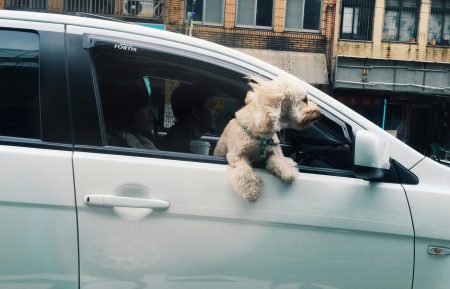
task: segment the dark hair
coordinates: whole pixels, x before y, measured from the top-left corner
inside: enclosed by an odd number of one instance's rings
[[[183,120],[187,118],[191,113],[192,107],[196,106],[200,106],[204,104],[212,94],[211,90],[203,86],[199,85],[184,84],[180,84],[173,92],[171,98],[171,103],[174,116],[178,120]]]
[[[134,116],[136,112],[145,107],[150,103],[149,95],[144,83],[132,81],[120,81],[118,82],[112,82],[104,83],[101,93],[104,113],[107,129],[114,129],[128,131],[132,130],[134,123]]]

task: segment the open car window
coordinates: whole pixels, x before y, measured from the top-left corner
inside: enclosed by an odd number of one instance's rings
[[[351,127],[338,119],[326,111],[322,110],[322,118],[310,127],[301,131],[287,129],[282,132],[282,139],[289,149],[285,149],[285,155],[294,159],[299,165],[313,167],[344,170],[351,170],[352,164],[352,144],[351,136],[352,134]]]

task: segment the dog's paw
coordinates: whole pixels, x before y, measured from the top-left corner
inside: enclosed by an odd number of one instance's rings
[[[261,192],[262,182],[260,178],[256,176],[255,177],[255,178],[248,181],[244,188],[244,189],[241,194],[241,196],[245,199],[250,202],[255,202],[259,197]]]
[[[284,167],[281,171],[281,172],[280,176],[283,181],[289,184],[291,184],[295,181],[298,176],[299,173],[297,168],[295,167],[291,167]]]
[[[238,191],[239,195],[245,199],[250,202],[254,202],[258,199],[261,192],[262,184],[262,183],[261,179],[257,176],[251,173],[247,173],[243,178],[240,183],[240,188],[238,188]]]

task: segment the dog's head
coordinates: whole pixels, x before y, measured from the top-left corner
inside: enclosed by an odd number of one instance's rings
[[[284,77],[279,77],[271,81],[266,81],[257,77],[251,77],[248,84],[253,88],[248,93],[245,100],[246,106],[235,114],[239,122],[255,134],[260,135],[270,135],[282,128],[304,129],[320,118],[320,111],[317,105],[308,99],[306,90],[301,86],[290,80]]]
[[[273,81],[278,90],[283,92],[284,97],[282,102],[280,116],[280,124],[281,128],[290,128],[299,130],[304,129],[312,125],[315,121],[319,120],[321,115],[319,107],[312,101],[308,99],[307,92],[303,87],[285,78],[278,78]]]
[[[273,86],[272,81],[266,81],[258,77],[251,77],[249,80],[249,84],[252,88],[252,90],[248,92],[245,101],[246,105],[236,113],[236,117],[240,123],[248,129],[254,134],[260,136],[272,136],[274,132],[280,130],[281,126],[280,119],[281,108],[284,97],[283,93]]]

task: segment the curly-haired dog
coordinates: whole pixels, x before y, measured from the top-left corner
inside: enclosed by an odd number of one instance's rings
[[[318,106],[307,98],[307,93],[304,88],[284,77],[279,77],[269,82],[255,77],[251,77],[249,83],[253,90],[248,92],[245,101],[246,105],[236,112],[235,118],[231,120],[225,128],[214,150],[214,155],[226,157],[229,164],[228,174],[230,178],[232,187],[239,195],[251,202],[256,201],[261,191],[262,184],[261,179],[252,171],[251,162],[257,160],[266,160],[266,169],[287,183],[292,183],[298,175],[296,164],[292,159],[284,157],[276,133],[282,128],[290,128],[300,130],[309,126],[320,118],[320,111]]]

